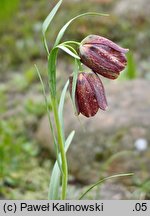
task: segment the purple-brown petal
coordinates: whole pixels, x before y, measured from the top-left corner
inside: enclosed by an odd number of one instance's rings
[[[114,66],[113,67],[114,71],[113,69],[112,71],[111,65],[107,63],[105,59],[100,57],[101,56],[98,56],[96,52],[92,52],[90,49],[86,49],[86,47],[82,47],[82,49],[80,51],[80,55],[82,63],[86,65],[88,67],[92,69],[93,71],[102,75],[105,77],[112,79],[116,79],[117,78],[119,74],[118,70],[116,70],[116,67],[114,70]]]
[[[84,77],[83,73],[81,73],[78,75],[77,84],[76,92],[77,96],[77,101],[79,109],[79,113],[80,111],[84,116],[89,117],[94,116],[97,112],[99,108],[99,106],[97,102],[96,98],[92,89],[86,78]]]
[[[90,35],[83,40],[79,48],[79,53],[81,60],[82,63],[93,70],[93,72],[98,73],[103,76],[111,79],[115,79],[119,76],[120,72],[124,69],[127,63],[127,60],[125,54],[128,50],[129,49],[126,49],[122,48],[113,42],[103,37],[95,35]]]
[[[82,42],[82,45],[87,44],[100,44],[105,45],[112,48],[117,51],[119,52],[126,53],[130,50],[129,49],[123,48],[118,45],[110,40],[104,37],[96,35],[91,35],[87,36]]]
[[[84,75],[88,81],[95,95],[97,101],[100,108],[100,109],[105,110],[106,110],[106,109],[108,105],[107,106],[107,101],[106,99],[104,87],[101,80],[100,79],[97,74],[93,73],[85,73],[85,75]]]
[[[93,46],[89,47],[89,52],[91,56],[92,58],[93,56],[93,62],[96,58],[98,62],[98,66],[99,64],[100,66],[105,68],[109,70],[117,73],[124,69],[124,64],[121,62],[120,61],[119,56],[120,58],[119,52],[117,57],[113,54],[117,54],[115,53],[114,53],[110,48],[108,52],[107,49],[103,46],[104,47],[92,45]]]

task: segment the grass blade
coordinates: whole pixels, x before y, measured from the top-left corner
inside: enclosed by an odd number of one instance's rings
[[[51,200],[58,200],[60,199],[59,195],[59,191],[60,181],[61,174],[57,161],[56,161],[51,174],[50,181],[49,190],[48,199]]]
[[[134,60],[133,55],[130,51],[128,54],[127,52],[127,58],[128,62],[127,69],[127,73],[126,74],[128,78],[128,79],[132,80],[130,79],[135,79],[137,77],[136,66]]]
[[[56,64],[57,58],[58,48],[54,48],[54,50],[53,48],[48,56],[48,72],[49,84],[51,96],[53,98],[55,98],[56,94]]]
[[[131,51],[130,50],[127,54],[127,66],[124,70],[124,72],[123,70],[118,78],[118,80],[129,80],[136,79],[137,77],[137,71],[136,66],[133,55]]]
[[[88,13],[84,13],[77,16],[68,21],[61,29],[59,32],[55,42],[54,47],[58,45],[60,42],[60,41],[62,38],[66,30],[71,23],[78,18],[89,15],[93,15],[104,16],[108,16],[108,14],[97,13],[93,12],[86,12]]]
[[[64,107],[65,97],[69,83],[69,80],[68,80],[65,85],[62,91],[59,104],[58,110],[60,123],[62,128],[63,133],[63,137],[65,140],[65,137],[64,132],[65,134],[64,130],[64,126],[63,115],[63,111]]]
[[[54,143],[54,144],[56,155],[57,160],[60,171],[61,169],[60,160],[58,156],[59,149],[58,148],[56,137],[54,131],[51,118],[49,109],[48,104],[47,98],[45,90],[43,81],[39,70],[37,66],[35,65],[36,70],[41,83],[43,93],[45,101],[46,108],[47,110],[48,118],[50,129],[51,130]]]
[[[77,59],[81,59],[80,58],[77,54],[73,53],[69,48],[66,48],[68,47],[66,46],[58,45],[57,47],[61,49],[67,53],[71,56]],[[69,47],[71,46],[68,46]],[[72,48],[73,47],[71,47],[71,48]]]
[[[70,145],[75,134],[75,133],[74,129],[68,136],[65,142],[65,151],[67,152],[68,149]]]
[[[37,66],[35,65],[36,70],[41,83],[43,93],[45,101],[46,108],[48,116],[49,124],[52,134],[55,145],[57,143],[55,134],[53,128],[52,122],[50,114],[49,105],[48,107],[48,102],[45,90],[43,81],[39,70]]]
[[[55,6],[46,18],[44,22],[43,21],[42,30],[43,35],[45,35],[46,31],[47,31],[48,27],[50,24],[55,15],[59,8],[62,3],[62,0],[60,0]]]
[[[127,176],[131,176],[134,174],[132,173],[127,173],[125,174],[119,174],[110,176],[103,179],[97,182],[91,186],[80,196],[79,200],[80,200],[90,191],[95,187],[100,184],[107,180],[114,178],[123,177]]]
[[[76,106],[75,96],[76,90],[76,86],[78,74],[78,64],[76,58],[75,60],[73,74],[72,89],[72,96],[71,94],[72,98],[72,99],[74,111],[77,115],[78,112]]]
[[[48,199],[53,200],[58,200],[60,199],[59,195],[59,191],[60,181],[61,173],[57,162],[56,160],[54,167],[52,171],[50,184],[49,187],[49,192]],[[65,151],[66,153],[71,143],[75,133],[75,131],[72,131],[69,135],[67,139],[66,138],[65,147]],[[59,155],[60,165],[62,164],[60,154]]]
[[[42,27],[42,31],[44,43],[45,48],[48,54],[49,54],[48,46],[47,43],[45,34],[51,22],[59,8],[62,3],[62,0],[60,0],[55,6],[46,18],[44,22],[43,23]]]

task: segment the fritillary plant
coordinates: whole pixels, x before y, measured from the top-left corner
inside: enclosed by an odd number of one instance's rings
[[[64,0],[60,0],[51,11],[43,23],[42,28],[43,42],[47,55],[48,67],[47,71],[49,87],[49,95],[52,107],[52,111],[49,110],[48,101],[43,81],[37,66],[35,65],[42,87],[46,105],[50,128],[56,153],[56,160],[50,178],[50,182],[48,192],[48,199],[53,200],[60,199],[64,200],[67,198],[68,180],[68,167],[66,154],[75,134],[74,129],[66,138],[65,134],[63,112],[66,93],[69,86],[69,89],[75,113],[77,115],[81,114],[88,118],[96,115],[96,114],[99,109],[106,110],[107,104],[104,87],[100,78],[99,74],[109,79],[116,79],[125,67],[127,62],[125,55],[125,53],[129,50],[122,48],[108,39],[97,35],[90,35],[88,36],[80,42],[74,41],[66,41],[62,42],[63,35],[72,22],[85,16],[109,16],[106,14],[91,12],[84,13],[77,16],[68,21],[59,31],[52,48],[49,51],[49,45],[46,38],[46,32],[61,5]],[[62,50],[72,57],[74,62],[74,67],[73,71],[61,92],[58,92],[57,87],[57,63],[58,51]],[[132,175],[132,173],[125,174],[118,174],[102,179],[89,187],[78,199],[81,199],[93,188],[104,181],[111,178],[127,176]],[[90,68],[91,72],[83,71],[82,66],[83,64]],[[54,122],[51,120],[53,115]],[[61,94],[61,98],[57,96]]]

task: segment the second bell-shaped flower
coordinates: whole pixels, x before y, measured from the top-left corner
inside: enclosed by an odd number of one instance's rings
[[[127,63],[125,53],[128,52],[128,49],[125,49],[119,46],[113,42],[103,37],[96,35],[89,35],[82,41],[80,46],[79,49],[79,53],[81,60],[82,63],[93,70],[93,72],[95,72],[101,75],[110,79],[116,79],[121,71],[124,69]]]
[[[78,114],[81,113],[85,116],[88,117],[94,116],[97,112],[99,108],[103,110],[105,110],[107,107],[107,103],[106,99],[103,85],[98,75],[92,72],[88,73],[84,72],[80,72],[78,75],[76,86],[75,97],[76,109]],[[73,78],[74,77],[70,76],[70,92],[72,95],[72,84]]]

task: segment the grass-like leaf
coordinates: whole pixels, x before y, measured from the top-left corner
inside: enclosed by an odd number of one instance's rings
[[[49,105],[48,107],[48,102],[45,90],[44,84],[39,70],[37,66],[35,65],[36,70],[41,83],[43,94],[45,101],[46,108],[48,116],[48,118],[50,129],[52,133],[54,144],[56,155],[57,160],[58,162],[59,168],[61,171],[60,160],[58,156],[59,149],[58,148],[56,136],[54,131],[52,122],[50,114]]]
[[[118,76],[118,80],[128,80],[135,79],[137,76],[137,71],[136,66],[133,55],[131,51],[130,50],[127,54],[127,66],[124,70],[124,71],[121,72],[119,78]]]
[[[49,187],[49,190],[48,199],[53,200],[58,200],[60,199],[59,194],[59,190],[60,182],[61,172],[58,165],[57,161],[56,161],[53,169],[52,172],[50,179],[51,179]],[[66,138],[65,147],[65,151],[66,153],[71,143],[75,133],[75,131],[72,131],[69,135],[67,139]],[[62,164],[60,155],[59,154],[60,165]]]
[[[47,43],[45,34],[51,22],[59,8],[62,3],[63,0],[60,0],[55,6],[46,18],[44,22],[43,23],[42,27],[42,31],[44,43],[45,48],[48,54],[49,54],[48,46]]]
[[[81,17],[91,15],[106,16],[108,16],[108,14],[97,13],[93,12],[86,12],[88,13],[84,13],[77,16],[68,21],[61,29],[58,34],[55,42],[54,47],[58,45],[60,42],[66,30],[71,23],[75,20]]]
[[[63,116],[63,111],[64,107],[65,97],[69,83],[69,80],[68,80],[65,85],[62,91],[59,104],[58,110],[59,118],[61,126],[63,133],[63,138],[65,139],[64,125]]]
[[[57,58],[58,48],[54,48],[54,50],[53,48],[48,56],[48,70],[49,84],[51,96],[53,98],[55,98],[56,94],[56,64]]]
[[[59,195],[60,181],[61,174],[60,169],[58,165],[57,161],[56,161],[51,174],[50,179],[49,191],[48,198],[50,200],[58,200],[60,199]]]
[[[44,84],[39,70],[37,66],[35,65],[36,70],[40,81],[41,83],[43,94],[45,102],[47,112],[48,116],[49,124],[52,134],[55,145],[57,142],[53,127],[51,118],[50,113],[48,102],[45,90]]]
[[[89,191],[90,191],[95,187],[107,180],[115,178],[117,178],[129,176],[133,176],[135,174],[133,173],[127,173],[125,174],[118,174],[107,177],[97,182],[88,188],[79,198],[80,201]]]
[[[72,93],[71,97],[72,95],[72,99],[74,110],[74,111],[77,115],[76,101],[75,100],[76,86],[78,74],[79,67],[78,66],[77,60],[75,58],[74,67],[73,74],[72,89]]]
[[[46,18],[44,22],[43,21],[42,30],[43,36],[45,34],[48,28],[48,27],[50,24],[52,20],[59,8],[62,3],[62,0],[60,0],[55,6]]]
[[[127,71],[126,75],[128,78],[129,79],[135,79],[137,76],[136,67],[135,62],[133,56],[134,55],[130,52],[128,52],[127,55],[128,64],[127,67]]]
[[[75,134],[75,133],[74,129],[68,136],[65,142],[65,151],[67,152],[68,149],[70,145]]]
[[[71,56],[77,59],[80,59],[80,57],[69,49],[71,47],[69,46],[65,45],[67,46],[60,45],[56,46],[61,49],[67,53]],[[73,49],[72,46],[71,49]],[[69,47],[69,48],[68,49],[68,47]]]

